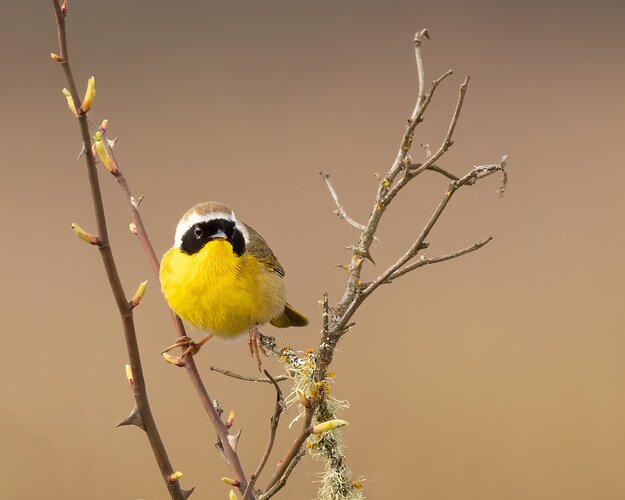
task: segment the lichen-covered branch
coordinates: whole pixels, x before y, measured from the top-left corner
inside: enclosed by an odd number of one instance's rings
[[[453,138],[461,113],[468,87],[469,77],[465,78],[459,89],[458,97],[445,135],[437,149],[433,153],[428,146],[425,150],[425,160],[415,163],[410,154],[416,128],[423,120],[424,115],[439,84],[453,73],[449,70],[426,87],[425,74],[421,51],[423,39],[429,38],[427,30],[420,30],[414,38],[418,80],[417,100],[400,143],[399,151],[385,176],[380,178],[377,190],[367,222],[362,228],[358,242],[352,247],[352,255],[347,270],[347,282],[342,296],[336,304],[330,307],[326,296],[323,303],[324,325],[315,362],[314,380],[321,388],[322,396],[315,412],[315,419],[322,421],[336,418],[340,402],[330,397],[324,389],[330,364],[339,341],[353,326],[352,318],[361,305],[378,287],[426,265],[452,260],[478,250],[491,241],[491,236],[472,245],[445,255],[417,258],[420,252],[430,244],[426,241],[456,192],[461,187],[474,185],[478,180],[502,171],[503,179],[500,195],[505,191],[507,181],[506,156],[497,164],[475,167],[463,176],[457,176],[438,163],[454,143]],[[371,249],[379,224],[393,200],[409,183],[426,170],[437,172],[450,181],[435,209],[410,247],[372,281],[363,282],[361,276],[365,261],[373,261]],[[315,448],[326,461],[326,469],[319,494],[320,499],[351,499],[362,498],[358,482],[352,482],[338,435],[334,433],[320,440]],[[340,207],[338,194],[332,185],[328,186],[335,204]],[[323,178],[329,184],[327,174]]]

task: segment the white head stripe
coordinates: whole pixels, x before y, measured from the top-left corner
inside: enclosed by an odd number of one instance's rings
[[[176,229],[174,245],[176,248],[180,248],[182,242],[182,238],[188,229],[194,225],[201,222],[206,222],[217,219],[223,219],[231,221],[235,223],[235,227],[240,230],[243,235],[246,244],[249,244],[249,234],[246,228],[243,224],[239,224],[234,213],[232,212],[223,212],[213,212],[202,214],[194,212],[183,217],[179,222]]]

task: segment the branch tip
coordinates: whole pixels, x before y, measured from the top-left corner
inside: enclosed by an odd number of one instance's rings
[[[413,40],[416,45],[420,45],[424,37],[425,38],[430,39],[430,35],[429,34],[428,29],[422,29],[422,30],[416,33]]]

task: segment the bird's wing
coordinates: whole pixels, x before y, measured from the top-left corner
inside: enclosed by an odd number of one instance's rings
[[[270,271],[275,273],[282,277],[285,277],[285,271],[272,251],[264,239],[253,229],[250,226],[246,225],[245,226],[249,234],[250,240],[246,247],[246,251],[252,255]]]

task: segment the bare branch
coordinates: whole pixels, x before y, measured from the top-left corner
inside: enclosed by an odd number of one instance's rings
[[[140,415],[141,422],[148,438],[165,484],[172,499],[183,500],[188,496],[182,489],[178,479],[172,480],[175,474],[159,432],[149,404],[135,328],[131,303],[126,298],[108,237],[107,224],[89,130],[87,115],[78,98],[77,88],[70,65],[66,39],[65,17],[67,13],[66,4],[61,5],[58,0],[52,0],[56,19],[60,53],[59,62],[63,68],[77,115],[87,166],[87,171],[100,242],[98,246],[113,295],[117,304],[123,327],[132,379],[131,385],[137,410]]]
[[[239,484],[239,489],[242,493],[248,484],[238,455],[230,444],[228,430],[216,412],[212,403],[212,399],[208,393],[197,368],[193,356],[185,356],[184,361],[181,365],[187,373],[199,399],[221,443],[224,456],[234,475]],[[143,223],[139,208],[138,198],[134,197],[129,185],[122,171],[106,136],[106,130],[98,128],[103,138],[103,142],[110,156],[114,159],[117,169],[114,177],[124,196],[131,214],[133,225],[133,232],[137,237],[147,257],[154,275],[158,281],[160,264]],[[179,338],[186,337],[186,332],[181,319],[170,309],[170,315],[174,324],[174,328]]]
[[[451,69],[432,82],[430,89],[425,95],[422,105],[416,107],[416,115],[413,111],[414,117],[409,122],[401,141],[399,150],[394,161],[387,174],[380,182],[373,206],[366,227],[362,232],[358,243],[354,248],[352,258],[348,267],[348,281],[343,295],[336,307],[338,314],[343,313],[353,301],[358,291],[363,261],[367,259],[371,259],[370,248],[375,236],[380,221],[385,212],[388,205],[394,197],[416,174],[409,176],[405,174],[397,184],[392,185],[400,171],[405,170],[410,163],[409,152],[411,147],[416,126],[420,123],[436,89],[441,82],[453,73]],[[423,170],[431,165],[452,145],[448,142],[452,136],[448,133],[447,139],[443,142],[444,151],[439,152],[428,159]],[[454,115],[456,121],[465,96],[467,79],[461,88],[460,97]],[[453,127],[450,127],[452,135],[455,127],[454,118],[452,118]]]
[[[306,450],[302,448],[296,455],[290,463],[281,477],[272,487],[259,497],[259,500],[267,500],[272,497],[280,490],[285,486],[288,479],[294,469],[301,459],[306,454]]]
[[[266,448],[262,458],[255,472],[250,476],[250,480],[246,489],[243,495],[243,500],[248,500],[253,498],[253,489],[257,479],[262,472],[273,448],[275,437],[281,414],[284,411],[285,405],[280,388],[275,380],[267,370],[263,371],[273,385],[276,391],[276,400],[274,412],[270,421],[270,434]]]
[[[418,95],[415,107],[410,119],[411,121],[415,121],[421,107],[425,98],[425,76],[423,63],[421,53],[421,43],[423,38],[429,38],[428,30],[426,28],[415,34],[414,40],[415,48],[415,54],[418,77]]]
[[[428,170],[432,171],[437,172],[451,180],[458,181],[459,179],[457,176],[437,165],[433,164],[428,167]],[[423,163],[416,163],[410,165],[409,170],[418,169]]]
[[[491,241],[493,239],[490,235],[489,237],[468,247],[450,254],[429,258],[422,256],[422,258],[416,262],[408,265],[392,273],[386,282],[389,283],[393,280],[415,269],[428,265],[446,261],[468,254],[481,248]]]
[[[349,320],[365,298],[368,296],[383,283],[387,283],[407,262],[416,256],[434,226],[437,222],[456,191],[466,185],[474,185],[478,180],[493,174],[498,171],[504,172],[504,179],[507,180],[505,173],[505,168],[508,156],[504,156],[499,164],[477,166],[456,181],[452,181],[432,215],[424,227],[417,239],[405,253],[393,264],[382,273],[373,281],[360,288],[357,298],[352,302],[338,322],[341,325]],[[500,191],[505,189],[505,183]]]
[[[305,409],[305,415],[301,430],[284,457],[280,462],[274,474],[268,483],[268,484],[264,491],[270,491],[275,484],[284,476],[288,468],[298,455],[305,441],[312,432],[312,428],[311,424],[314,412],[313,406]]]
[[[209,369],[229,377],[244,381],[255,382],[267,383],[280,382],[291,378],[287,375],[279,375],[271,379],[269,378],[257,378],[243,375],[227,370],[212,366]]]
[[[353,227],[362,231],[365,229],[365,226],[352,219],[347,213],[338,198],[338,196],[330,180],[330,175],[323,171],[319,173],[324,180],[329,191],[335,203],[336,207],[335,213]]]

